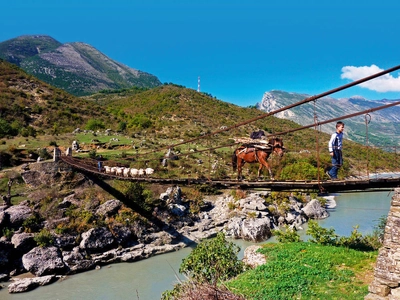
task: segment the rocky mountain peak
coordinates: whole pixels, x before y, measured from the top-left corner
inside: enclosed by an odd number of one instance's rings
[[[0,58],[19,66],[28,73],[46,82],[53,86],[63,89],[76,96],[80,96],[92,94],[105,89],[114,90],[135,87],[150,88],[162,85],[157,77],[148,73],[134,69],[113,60],[102,53],[90,45],[82,42],[73,42],[62,44],[49,36],[43,35],[25,35],[6,41],[0,43]]]
[[[319,122],[325,121],[352,114],[387,104],[391,101],[385,100],[368,100],[360,96],[351,96],[353,97],[337,99],[332,97],[324,97],[314,101],[274,114],[278,118],[290,120],[302,126],[314,124],[314,117],[316,116]],[[371,119],[368,125],[368,140],[370,145],[380,146],[387,145],[395,146],[400,144],[400,107],[394,106],[389,109],[379,110],[370,114]],[[266,112],[272,112],[301,101],[309,97],[307,94],[291,93],[283,91],[272,90],[264,93],[261,102],[256,104],[256,107]],[[362,115],[342,120],[346,123],[345,137],[361,144],[366,142],[366,134],[365,116]],[[328,133],[333,133],[336,124],[330,123],[321,127],[321,131]]]

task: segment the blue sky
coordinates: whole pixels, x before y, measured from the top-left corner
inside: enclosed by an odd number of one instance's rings
[[[334,1],[288,0],[272,1],[256,0],[115,0],[111,1],[93,0],[14,0],[2,2],[0,24],[0,42],[27,34],[46,34],[61,42],[83,42],[91,45],[112,59],[131,67],[157,76],[162,83],[171,82],[197,90],[200,75],[200,90],[212,95],[221,100],[243,106],[254,105],[261,100],[265,91],[278,90],[316,95],[372,74],[400,65],[400,40],[397,35],[400,31],[398,16],[400,5],[398,0],[365,1],[338,0]],[[400,85],[399,72],[395,71],[377,80],[368,82],[365,87],[358,86],[330,95],[335,98],[359,95],[371,100],[386,99],[400,99]]]

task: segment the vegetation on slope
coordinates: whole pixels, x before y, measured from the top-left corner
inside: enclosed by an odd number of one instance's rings
[[[324,169],[330,165],[330,156],[325,149],[330,135],[311,129],[293,131],[300,126],[292,122],[269,116],[252,107],[244,108],[218,100],[206,94],[172,84],[168,84],[151,89],[137,88],[101,92],[85,98],[77,98],[41,82],[18,68],[4,61],[0,61],[0,135],[3,139],[0,148],[8,158],[23,153],[27,154],[40,148],[46,148],[50,153],[55,145],[64,149],[71,146],[72,140],[78,140],[86,150],[101,153],[108,161],[116,161],[126,166],[152,166],[160,177],[190,176],[195,177],[237,178],[232,168],[231,156],[236,146],[234,138],[249,137],[251,132],[261,130],[272,135],[280,133],[288,153],[280,160],[272,155],[270,163],[276,178],[285,179],[324,179]],[[340,177],[356,176],[370,172],[381,172],[397,168],[396,155],[379,149],[371,148],[346,140],[344,144],[345,163],[341,171]],[[159,164],[168,150],[172,149],[179,159],[174,161],[170,160],[167,169]],[[247,164],[244,174],[247,179],[256,179],[258,164]],[[119,143],[112,143],[110,133],[109,128]],[[71,134],[77,127],[88,131]],[[5,159],[3,165],[15,165]]]
[[[231,256],[234,251],[232,243],[226,241],[221,233],[214,239],[201,242],[181,264],[180,271],[188,276],[188,280],[175,285],[174,289],[163,293],[163,300],[173,299],[177,300],[190,299],[215,299],[215,294],[224,299],[269,299],[273,300],[300,299],[362,299],[368,292],[368,285],[372,277],[374,263],[377,257],[377,250],[381,245],[381,240],[385,221],[383,219],[372,235],[361,236],[356,227],[349,237],[340,237],[336,235],[333,229],[328,230],[319,226],[316,221],[310,221],[310,226],[306,233],[312,237],[308,242],[302,242],[295,231],[288,229],[279,235],[279,243],[266,243],[257,251],[266,257],[266,263],[250,270],[244,266],[232,273],[232,267],[240,265],[238,259]]]

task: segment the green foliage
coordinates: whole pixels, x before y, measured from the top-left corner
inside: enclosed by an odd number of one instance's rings
[[[387,217],[388,216],[384,215],[380,217],[378,221],[378,224],[374,226],[374,230],[373,235],[374,236],[377,238],[380,243],[383,243],[384,237],[385,228],[387,223]]]
[[[50,231],[48,229],[44,228],[36,235],[35,235],[34,239],[38,246],[42,247],[46,247],[52,245],[53,243],[53,238]]]
[[[44,220],[38,213],[34,213],[26,219],[24,221],[22,225],[24,229],[24,231],[30,233],[38,231],[42,226],[42,224],[41,224]]]
[[[88,156],[89,154],[89,158],[94,159],[96,159],[97,153],[96,149],[92,149],[91,151],[90,149]]]
[[[127,185],[125,193],[125,197],[132,202],[142,208],[148,211],[152,211],[152,192],[145,188],[147,187],[143,184],[138,182],[128,182]]]
[[[277,237],[278,242],[282,243],[297,242],[301,242],[301,240],[300,236],[294,228],[289,228],[289,226],[287,225],[285,225],[283,230],[276,229],[272,230],[273,235]]]
[[[2,119],[0,119],[0,138],[2,138],[6,136],[11,135],[12,136],[17,134],[17,131],[12,128],[10,124],[6,120]]]
[[[308,162],[303,161],[299,161],[292,164],[288,165],[287,165],[283,168],[280,174],[280,178],[284,180],[289,180],[287,179],[296,180],[314,180],[318,179],[318,169],[312,165]],[[323,174],[323,168],[320,168],[319,173],[319,174]]]
[[[194,250],[190,253],[188,257],[184,259],[180,267],[179,272],[185,274],[191,278],[201,281],[206,281],[212,284],[229,279],[239,274],[244,271],[245,267],[242,261],[237,258],[240,248],[232,242],[227,242],[223,233],[218,233],[216,237],[212,239],[203,241],[198,244]]]
[[[355,226],[352,231],[350,236],[346,237],[340,237],[336,234],[334,229],[327,229],[320,226],[318,224],[316,221],[310,220],[308,223],[308,228],[306,232],[307,234],[313,237],[308,241],[315,243],[323,245],[327,245],[350,248],[362,251],[370,251],[377,250],[381,246],[381,242],[379,240],[380,233],[378,232],[372,235],[368,235],[364,236],[358,231],[358,226]]]
[[[139,114],[135,116],[133,116],[135,117],[131,120],[129,125],[132,127],[138,128],[140,129],[144,129],[148,128],[152,126],[152,123],[150,119],[143,115]]]
[[[3,227],[2,234],[5,238],[6,237],[7,240],[11,240],[11,239],[14,234],[15,230],[13,229],[11,229],[7,227],[5,227],[4,229]]]
[[[117,131],[121,132],[125,132],[125,131],[127,127],[127,123],[122,121],[118,123]]]
[[[337,243],[338,236],[333,228],[331,229],[327,229],[320,226],[317,222],[313,220],[309,220],[308,224],[307,235],[311,235],[312,238],[308,241],[315,243],[325,245],[336,245]]]
[[[301,242],[303,243],[272,243],[266,244],[258,251],[266,256],[266,263],[263,265],[239,275],[237,278],[225,283],[229,289],[241,294],[247,299],[267,299],[276,300],[299,299],[363,299],[368,292],[368,282],[362,282],[357,275],[367,271],[372,272],[373,263],[376,258],[376,253],[358,251],[341,247],[333,247]]]
[[[104,123],[100,120],[94,119],[89,119],[86,124],[85,129],[94,131],[102,129],[106,128],[105,127]]]

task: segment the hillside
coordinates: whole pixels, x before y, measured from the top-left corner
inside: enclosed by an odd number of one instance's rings
[[[68,132],[72,132],[75,128],[85,126],[89,119],[96,118],[100,118],[108,120],[108,117],[102,113],[101,107],[92,101],[83,100],[70,95],[62,90],[53,87],[27,74],[22,70],[14,65],[0,59],[0,137],[12,136],[20,134],[26,136],[40,134],[56,134]]]
[[[275,115],[278,118],[290,120],[296,123],[304,126],[309,125],[314,123],[314,112],[316,113],[319,122],[339,117],[356,113],[380,106],[382,106],[398,100],[367,100],[361,97],[357,97],[342,99],[337,99],[330,97],[324,97],[314,102],[310,102],[306,104],[286,110]],[[368,139],[369,145],[382,146],[400,146],[400,107],[394,105],[393,107],[371,113],[368,126]],[[264,94],[261,102],[256,105],[261,111],[270,112],[278,109],[301,101],[311,96],[306,94],[290,93],[282,91],[271,91]],[[345,134],[347,138],[364,145],[367,141],[366,136],[367,132],[364,115],[360,115],[354,117],[342,120],[346,123]],[[321,130],[328,133],[334,132],[334,124],[322,125]]]
[[[44,35],[27,35],[8,40],[0,43],[0,58],[10,62],[19,66],[28,73],[56,87],[63,89],[71,94],[78,96],[91,94],[101,90],[129,88],[134,86],[149,88],[161,85],[161,82],[153,75],[131,68],[111,59],[90,45],[79,42],[75,42],[62,44],[51,37]]]
[[[287,134],[283,133],[300,127],[296,123],[271,116],[252,122],[247,122],[265,114],[256,108],[245,108],[224,102],[194,90],[171,84],[157,87],[152,89],[134,88],[99,93],[83,98],[77,98],[47,84],[26,73],[14,65],[1,60],[0,65],[0,135],[2,139],[0,149],[10,157],[16,156],[10,149],[25,146],[19,150],[25,153],[37,152],[38,147],[47,147],[51,152],[51,145],[56,144],[63,148],[71,147],[71,141],[76,140],[85,145],[87,151],[97,151],[102,153],[105,158],[127,165],[134,164],[147,164],[159,170],[158,175],[167,177],[182,176],[209,176],[212,168],[212,175],[220,178],[237,176],[232,170],[231,156],[235,146],[234,139],[238,137],[249,137],[251,132],[261,130],[270,134],[281,133],[288,151],[282,160],[275,158],[271,161],[273,172],[283,178],[308,179],[316,178],[318,166],[316,148],[319,152],[320,169],[330,164],[329,156],[325,149],[330,135],[310,129],[297,131]],[[365,173],[366,160],[370,155],[367,148],[346,140],[345,165],[342,169],[342,176]],[[373,159],[368,165],[372,171],[392,169],[397,164],[380,151],[374,154]],[[173,151],[182,155],[185,159],[170,162],[171,169],[161,168],[160,159],[165,155],[166,149],[172,147]],[[255,179],[257,164],[245,165],[245,176]],[[3,165],[16,165],[21,159],[8,160],[3,159]],[[110,130],[114,135],[114,139],[121,142],[111,144]],[[71,133],[77,128],[88,129],[79,133]],[[137,157],[151,152],[152,156]],[[83,153],[81,157],[88,157],[88,153]],[[202,151],[213,147],[212,151]]]

